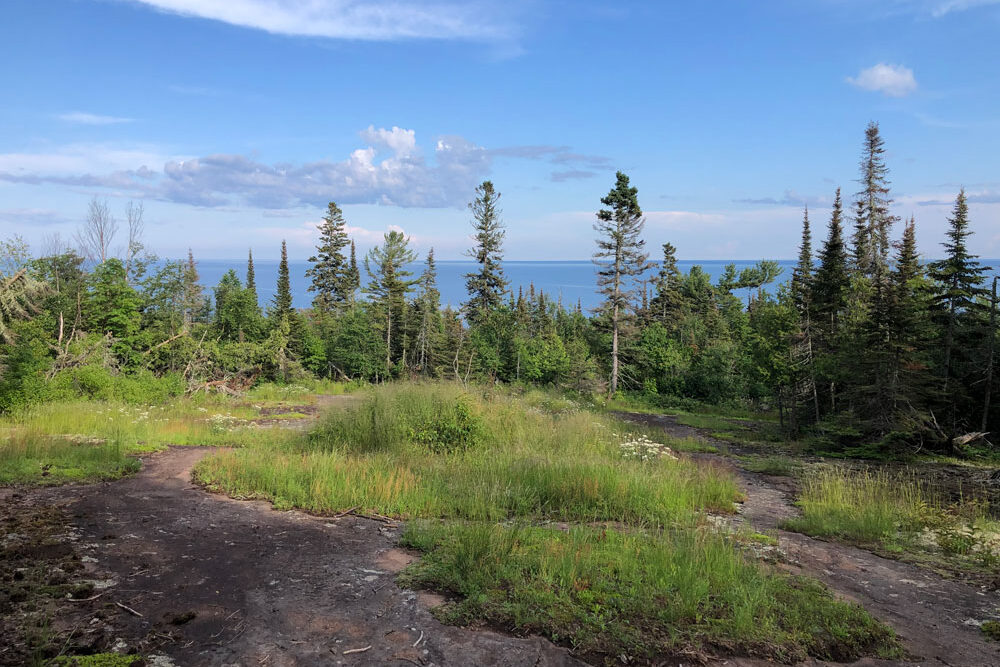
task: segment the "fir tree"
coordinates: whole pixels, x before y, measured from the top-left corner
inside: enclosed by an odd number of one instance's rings
[[[605,300],[598,310],[609,318],[612,336],[611,347],[611,369],[609,385],[609,396],[617,392],[620,378],[620,340],[623,328],[629,321],[629,307],[635,279],[646,271],[648,266],[648,256],[644,252],[645,241],[640,238],[645,221],[637,197],[637,188],[630,186],[628,176],[619,171],[616,175],[616,184],[600,202],[609,208],[599,210],[594,228],[599,234],[594,260],[597,267],[598,287]]]
[[[487,313],[501,305],[508,284],[502,266],[502,253],[505,230],[500,216],[501,212],[497,205],[501,194],[495,190],[492,181],[485,181],[476,188],[476,198],[468,205],[473,215],[473,222],[475,246],[466,253],[479,264],[479,271],[465,275],[469,300],[462,306],[470,322],[474,324],[484,319]]]
[[[248,258],[246,274],[246,284],[245,289],[253,294],[255,299],[257,298],[257,291],[255,277],[255,270],[252,252],[252,248],[248,253]]]
[[[192,324],[205,314],[206,306],[197,266],[191,249],[189,247],[187,262],[185,269],[183,281],[184,285],[183,292],[184,324],[185,330],[190,329]]]
[[[350,254],[349,265],[347,275],[348,278],[346,286],[346,296],[349,302],[353,303],[356,297],[356,293],[361,288],[359,268],[356,257],[356,248],[354,240],[351,240],[350,247]]]
[[[369,283],[364,290],[373,297],[373,302],[379,310],[384,328],[386,351],[386,370],[391,372],[395,341],[393,335],[397,329],[401,329],[400,322],[404,312],[407,295],[418,281],[409,279],[412,273],[403,267],[416,260],[416,255],[409,247],[409,239],[400,232],[393,230],[385,234],[383,244],[372,249],[364,259],[365,270],[369,277]]]
[[[793,271],[791,282],[791,292],[793,300],[801,315],[805,315],[811,299],[811,286],[814,266],[812,253],[811,234],[808,212],[808,207],[804,211],[801,240],[798,261]]]
[[[417,337],[418,353],[418,361],[420,369],[425,372],[433,357],[436,340],[440,327],[440,293],[437,288],[437,274],[433,248],[428,251],[424,270],[419,279],[419,287],[420,291],[417,304],[420,318],[420,325]]]
[[[885,147],[876,122],[870,122],[866,129],[865,139],[860,167],[862,190],[857,193],[856,232],[858,236],[857,251],[860,269],[877,283],[888,281],[890,236],[892,225],[899,219],[890,214],[891,200],[888,177],[889,170],[884,161]]]
[[[837,383],[842,378],[843,366],[839,357],[842,334],[842,320],[847,304],[848,291],[851,281],[848,264],[848,257],[843,235],[842,216],[843,212],[840,188],[837,188],[826,239],[819,254],[819,263],[811,287],[811,296],[817,345],[816,356],[818,390],[823,396],[822,405],[828,405],[831,410],[836,409],[837,395]]]
[[[650,308],[654,318],[664,324],[669,330],[676,327],[676,320],[680,315],[682,299],[679,289],[681,276],[677,266],[676,249],[670,242],[662,244],[663,259],[654,283],[655,295],[651,301]]]
[[[349,266],[343,252],[350,242],[346,230],[346,224],[341,210],[335,202],[330,202],[322,223],[319,226],[320,240],[317,246],[317,254],[308,259],[314,265],[306,271],[306,276],[312,279],[309,290],[316,293],[313,304],[318,311],[325,313],[350,301],[348,292],[352,283]]]
[[[276,292],[271,304],[270,314],[271,318],[276,322],[284,320],[290,321],[293,313],[289,271],[287,253],[287,243],[282,239],[281,250],[281,258],[279,264]]]
[[[915,234],[915,221],[912,217],[905,226],[902,238],[896,245],[896,254],[891,279],[892,290],[889,329],[890,348],[892,356],[887,406],[891,412],[888,416],[893,430],[911,432],[920,431],[927,419],[916,406],[926,405],[931,391],[928,369],[927,348],[929,342],[928,307],[929,290],[917,250]]]
[[[955,435],[960,425],[959,408],[968,401],[968,389],[971,383],[971,352],[979,347],[979,335],[982,331],[984,311],[982,300],[986,294],[983,288],[985,269],[967,249],[967,240],[970,235],[967,200],[963,188],[957,196],[956,203],[948,223],[947,241],[943,243],[945,258],[930,265],[929,273],[937,288],[934,298],[935,319],[939,330],[941,356],[940,369],[942,394],[945,398],[949,436]]]

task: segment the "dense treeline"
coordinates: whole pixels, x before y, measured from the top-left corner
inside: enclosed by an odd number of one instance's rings
[[[620,172],[597,214],[597,288],[604,300],[593,313],[554,300],[531,285],[511,287],[502,269],[504,229],[495,185],[484,181],[471,204],[476,270],[465,276],[469,298],[460,310],[441,307],[433,249],[428,252],[419,273],[409,271],[418,258],[403,233],[392,231],[359,261],[341,209],[332,201],[320,226],[320,240],[305,277],[314,296],[311,309],[293,309],[286,249],[283,242],[276,297],[262,309],[258,300],[252,253],[243,276],[230,270],[209,294],[201,289],[195,260],[157,262],[141,247],[142,207],[128,206],[128,244],[118,258],[109,250],[118,227],[106,206],[95,200],[75,251],[64,247],[34,259],[17,239],[4,245],[0,300],[3,370],[0,380],[0,408],[8,410],[43,400],[79,395],[153,401],[157,396],[210,389],[234,391],[263,379],[291,382],[309,376],[369,381],[422,376],[555,385],[584,393],[640,392],[654,400],[744,403],[778,410],[786,427],[848,442],[863,439],[887,448],[905,445],[956,447],[998,426],[998,414],[991,402],[996,332],[995,297],[987,290],[986,271],[966,249],[971,226],[964,191],[957,195],[942,260],[925,264],[917,254],[915,220],[904,222],[897,241],[884,147],[877,124],[866,129],[858,191],[846,209],[839,188],[823,240],[815,253],[808,210],[804,215],[799,260],[788,282],[766,291],[781,273],[776,262],[764,261],[738,272],[732,264],[715,283],[698,265],[681,274],[670,242],[651,263],[642,238],[643,218],[637,191]]]

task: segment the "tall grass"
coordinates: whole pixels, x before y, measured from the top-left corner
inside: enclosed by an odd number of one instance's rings
[[[427,553],[402,574],[403,583],[417,588],[433,588],[458,598],[438,612],[446,621],[463,624],[476,620],[548,636],[585,653],[644,660],[725,647],[729,651],[791,662],[816,657],[849,661],[868,654],[894,658],[900,653],[892,631],[876,622],[859,607],[836,601],[819,583],[773,575],[746,558],[717,534],[690,530],[651,534],[577,527],[565,532],[540,527],[418,522],[407,527],[402,543]]]
[[[250,421],[259,415],[255,407],[222,397],[202,397],[173,399],[159,406],[138,406],[120,402],[89,401],[57,402],[38,405],[7,415],[0,422],[0,484],[28,482],[49,483],[116,478],[138,469],[134,454],[158,450],[168,445],[200,445],[241,446],[290,440],[298,436],[284,429],[260,427]]]
[[[804,516],[786,522],[790,529],[812,535],[831,536],[862,542],[876,543],[894,540],[899,533],[917,531],[925,522],[931,503],[924,490],[916,481],[894,478],[883,472],[864,471],[859,473],[852,473],[833,468],[826,468],[809,475],[803,480],[799,503]]]
[[[450,517],[492,521],[515,517],[581,521],[619,521],[632,524],[663,526],[689,518],[693,511],[707,509],[731,513],[738,491],[729,474],[717,468],[664,457],[646,461],[625,460],[620,447],[622,425],[589,412],[569,411],[554,413],[527,406],[515,397],[471,391],[449,384],[396,385],[371,389],[357,405],[326,418],[305,439],[278,447],[255,447],[216,456],[201,463],[196,473],[203,482],[235,496],[268,498],[281,506],[296,506],[320,513],[354,508],[402,517]]]

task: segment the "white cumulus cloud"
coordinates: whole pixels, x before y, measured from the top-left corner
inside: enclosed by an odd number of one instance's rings
[[[881,93],[890,97],[903,97],[917,90],[917,83],[912,70],[902,65],[879,63],[869,68],[861,70],[857,76],[847,78],[848,83],[864,90]]]

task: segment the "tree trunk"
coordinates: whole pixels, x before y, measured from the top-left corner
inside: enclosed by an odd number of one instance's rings
[[[997,277],[994,277],[992,284],[992,294],[991,299],[990,322],[988,333],[988,344],[987,367],[985,382],[984,404],[980,431],[987,432],[988,421],[989,417],[991,398],[991,392],[993,380],[996,328],[997,300]]]
[[[612,335],[612,367],[609,390],[609,396],[613,396],[617,391],[619,376],[619,360],[618,356],[619,344],[619,327],[618,323],[619,311],[618,305],[616,304],[613,311],[612,326],[613,330]]]

